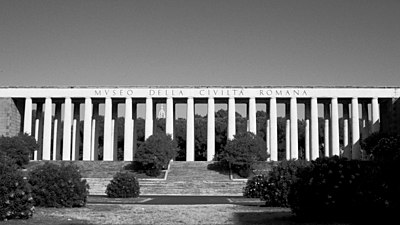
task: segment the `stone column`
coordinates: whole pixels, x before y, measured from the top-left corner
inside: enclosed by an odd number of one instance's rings
[[[153,134],[153,102],[151,97],[147,97],[146,100],[146,110],[145,127],[145,140]]]
[[[311,103],[307,102],[305,104],[305,159],[308,161],[310,161],[311,157],[310,159],[310,123],[311,111],[310,104]]]
[[[372,132],[379,132],[380,128],[380,117],[379,106],[378,99],[379,98],[375,97],[373,98],[372,99]]]
[[[208,112],[207,117],[208,115],[207,124],[207,161],[211,161],[214,159],[215,153],[215,104],[214,99],[213,97],[209,97],[208,100]]]
[[[93,103],[92,126],[92,145],[91,156],[92,154],[91,160],[96,161],[98,160],[98,156],[99,134],[99,103]]]
[[[128,96],[125,100],[125,117],[124,136],[124,161],[132,161],[133,159],[133,129],[132,110],[132,98]]]
[[[291,158],[291,152],[290,133],[291,135],[290,127],[291,123],[290,118],[290,107],[289,103],[286,103],[285,106],[285,112],[286,126],[285,133],[286,151],[286,160],[290,160]]]
[[[249,102],[249,131],[255,134],[257,133],[257,129],[256,114],[256,101],[255,97],[250,97]]]
[[[270,120],[270,147],[271,157],[270,155],[271,161],[278,161],[278,143],[277,124],[277,113],[276,98],[274,97],[273,96],[270,100],[269,114]]]
[[[316,97],[312,97],[311,100],[311,156],[310,156],[312,161],[318,158],[319,156],[319,135],[318,116],[318,104],[317,99]]]
[[[188,97],[187,102],[187,130],[186,145],[186,161],[194,161],[195,157],[194,156],[194,102],[193,97]]]
[[[55,116],[53,134],[53,160],[60,160],[61,158],[61,135],[60,137],[61,131],[61,103],[56,103],[55,112]]]
[[[46,97],[45,102],[44,124],[43,135],[43,155],[42,159],[45,160],[50,160],[51,141],[51,137],[52,113],[52,100],[50,97]]]
[[[331,120],[332,140],[332,144],[331,142],[332,148],[332,155],[336,155],[339,156],[340,154],[340,150],[339,131],[339,124],[338,105],[338,99],[335,97],[334,96],[331,100],[332,113],[331,118],[332,122]]]
[[[72,102],[70,97],[66,97],[65,99],[64,110],[64,117],[63,136],[63,153],[62,160],[71,160],[71,119],[72,115],[71,114],[72,106]]]
[[[171,136],[172,139],[173,137],[173,125],[174,121],[173,104],[173,99],[172,97],[168,97],[166,101],[167,101],[167,105],[166,122],[166,134],[172,135]]]
[[[137,151],[137,103],[134,103],[132,107],[132,111],[133,125],[133,155],[132,153],[133,157],[134,158]]]
[[[231,97],[230,97],[228,101],[228,131],[227,136],[228,134],[228,140],[232,140],[233,139],[235,134],[236,134],[236,117],[235,102],[235,98]]]
[[[290,107],[291,107],[290,111],[291,129],[290,127],[291,135],[291,159],[298,159],[298,120],[297,103],[297,99],[294,97],[292,97],[290,101]]]
[[[344,103],[343,106],[343,141],[344,149],[343,156],[346,158],[351,159],[351,148],[349,144],[349,105],[348,103]]]
[[[92,118],[92,100],[90,97],[86,97],[85,99],[85,103],[84,122],[83,143],[83,160],[87,161],[91,160],[91,138],[92,124],[91,126]]]
[[[103,152],[103,160],[106,161],[113,161],[113,148],[112,137],[113,133],[112,126],[112,99],[108,96],[105,100],[105,107],[104,126],[104,133]]]
[[[324,153],[325,157],[329,157],[330,155],[330,150],[329,152],[330,146],[330,134],[329,130],[330,116],[330,110],[329,103],[325,103],[324,106],[324,143]]]
[[[114,102],[112,106],[112,131],[113,129],[112,140],[113,158],[114,161],[117,161],[118,143],[118,135],[119,137],[118,130],[118,102]]]
[[[96,151],[97,141],[98,139],[96,135],[96,120],[94,116],[95,115],[92,115],[92,119],[91,126],[92,124],[91,131],[91,137],[90,154],[90,160],[93,161],[97,160],[97,149]],[[93,104],[93,110],[91,111],[94,111],[95,106]]]
[[[354,97],[352,99],[352,159],[360,159],[361,154],[360,149],[360,136],[359,123],[359,119],[358,98]]]
[[[73,148],[72,153],[72,160],[79,160],[80,136],[80,103],[75,103],[74,106],[74,111],[73,130],[73,135],[72,144]]]
[[[271,127],[270,124],[270,120],[267,116],[266,121],[266,135],[265,139],[266,143],[267,153],[270,157],[266,160],[269,161],[271,161],[271,149],[270,145],[271,147],[270,134],[271,132],[270,131]]]
[[[364,139],[369,136],[369,127],[368,110],[368,103],[364,102],[362,104],[362,131],[361,138]]]
[[[35,124],[35,139],[36,139],[39,146],[38,145],[38,150],[34,152],[34,160],[40,160],[42,159],[43,141],[43,104],[44,103],[41,102],[37,103],[36,115]]]
[[[24,128],[23,132],[28,134],[29,135],[33,134],[32,133],[32,99],[29,97],[28,96],[25,100],[24,120]]]

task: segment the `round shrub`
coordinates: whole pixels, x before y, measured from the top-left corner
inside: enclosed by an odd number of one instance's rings
[[[219,156],[221,162],[226,166],[231,167],[232,171],[237,173],[243,177],[248,177],[251,171],[253,164],[258,161],[265,161],[268,156],[266,149],[266,144],[264,140],[254,134],[250,132],[238,133],[240,134],[235,135],[233,140],[228,140],[227,144]]]
[[[5,136],[0,137],[0,152],[2,152],[7,155],[11,158],[14,159],[17,166],[21,167],[24,165],[28,164],[30,156],[31,156],[36,149],[38,149],[38,146],[34,137],[26,134],[19,134],[19,135],[12,137],[3,137]]]
[[[36,206],[53,207],[81,207],[86,205],[89,186],[86,181],[87,180],[82,179],[80,172],[77,166],[72,164],[64,165],[66,164],[58,165],[47,162],[45,164],[37,167],[29,173],[29,181],[32,186],[32,193]]]
[[[31,191],[29,185],[26,180],[23,179],[21,172],[17,170],[13,161],[3,155],[4,156],[0,156],[0,221],[5,220],[17,218],[18,219],[26,219],[32,217],[34,211],[33,200],[31,195]]]
[[[113,178],[107,186],[106,193],[108,197],[113,198],[129,198],[138,197],[140,193],[140,188],[139,183],[135,176],[132,173],[128,172],[118,172]]]
[[[177,152],[176,142],[171,139],[171,136],[164,133],[159,132],[151,136],[144,142],[140,146],[138,150],[135,155],[135,160],[133,163],[133,168],[150,176],[158,176],[161,172],[161,170],[167,168],[169,161],[175,157]]]
[[[260,198],[261,196],[262,191],[267,181],[267,176],[262,174],[263,175],[257,175],[248,180],[245,187],[244,188],[243,192],[243,196],[249,198]]]
[[[290,160],[288,161],[282,161],[269,172],[266,178],[259,186],[262,186],[260,199],[265,201],[267,206],[276,207],[289,207],[288,197],[291,186],[297,179],[296,174],[297,170],[305,167],[311,163],[301,160]]]

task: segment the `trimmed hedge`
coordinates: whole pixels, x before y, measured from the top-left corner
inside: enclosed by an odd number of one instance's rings
[[[4,220],[13,219],[27,219],[32,217],[34,211],[33,200],[31,193],[30,187],[26,180],[23,179],[23,176],[20,171],[18,171],[14,161],[6,156],[0,154],[0,221]]]
[[[29,182],[32,186],[32,193],[36,206],[53,207],[81,207],[86,205],[89,186],[85,179],[84,181],[77,166],[72,164],[64,165],[66,164],[58,165],[47,162],[45,164],[37,167],[29,173]]]
[[[113,178],[107,186],[106,193],[108,197],[113,198],[131,198],[138,197],[140,193],[140,188],[139,183],[134,174],[133,174],[129,172],[118,172]]]
[[[16,165],[20,167],[29,163],[30,156],[33,154],[34,150],[38,149],[38,146],[34,137],[26,134],[19,134],[19,135],[11,137],[3,137],[5,136],[0,137],[0,153],[2,152],[8,156],[9,157],[15,160]]]
[[[141,144],[138,150],[135,155],[135,161],[132,162],[132,166],[136,171],[143,172],[149,176],[156,176],[160,175],[162,169],[167,168],[169,161],[175,157],[178,151],[177,147],[176,142],[171,139],[171,136],[160,132],[150,136],[145,142]]]

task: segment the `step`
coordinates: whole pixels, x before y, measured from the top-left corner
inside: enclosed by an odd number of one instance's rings
[[[243,188],[245,185],[245,181],[222,181],[218,182],[212,181],[201,181],[185,182],[183,181],[179,182],[157,181],[139,180],[141,195],[204,195],[227,196],[225,195],[234,196],[241,196]],[[90,186],[89,193],[91,195],[105,195],[105,191],[107,186],[112,178],[85,178]]]

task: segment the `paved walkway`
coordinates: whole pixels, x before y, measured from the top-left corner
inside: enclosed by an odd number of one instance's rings
[[[211,204],[227,204],[250,205],[264,205],[264,203],[258,199],[254,199],[235,196],[141,196],[137,198],[109,198],[102,196],[88,196],[88,204],[138,204],[161,205],[188,205]]]

